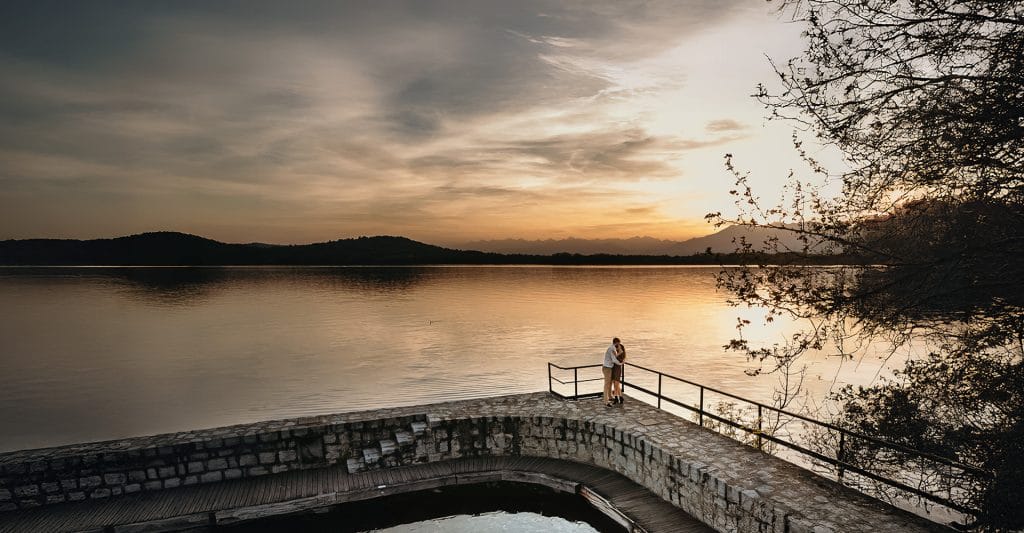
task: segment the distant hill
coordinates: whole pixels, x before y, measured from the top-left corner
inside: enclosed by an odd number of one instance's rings
[[[262,265],[413,265],[436,264],[552,264],[556,265],[689,264],[718,264],[745,261],[786,262],[791,261],[824,263],[833,258],[806,258],[777,255],[749,254],[742,256],[731,254],[710,254],[682,255],[683,250],[703,251],[711,244],[688,248],[679,247],[677,253],[669,255],[595,253],[511,254],[445,248],[394,236],[360,237],[306,245],[228,244],[193,235],[174,232],[155,232],[109,239],[79,240],[61,239],[0,240],[0,265],[92,265],[167,266]]]
[[[793,232],[777,229],[753,228],[730,226],[712,234],[683,241],[662,240],[649,237],[636,237],[625,239],[582,239],[578,238],[535,240],[512,239],[475,241],[459,244],[458,248],[500,253],[549,255],[559,253],[582,254],[656,255],[685,256],[704,253],[710,248],[712,253],[726,254],[734,252],[741,237],[753,246],[753,250],[760,251],[767,240],[773,236],[779,239],[780,250],[800,251],[802,245]]]
[[[300,264],[304,265],[367,264],[427,264],[453,262],[481,263],[491,254],[452,250],[417,242],[406,238],[386,236],[354,238],[306,245],[228,244],[192,235],[173,232],[153,232],[117,238],[88,240],[39,239],[0,241],[0,264],[7,265],[221,265]]]

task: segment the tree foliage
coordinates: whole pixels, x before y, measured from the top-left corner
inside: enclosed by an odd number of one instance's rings
[[[1024,171],[1024,2],[1017,0],[785,0],[779,11],[806,25],[806,53],[776,66],[782,90],[759,87],[758,96],[773,116],[795,124],[794,145],[809,166],[810,178],[792,176],[779,204],[766,207],[729,155],[725,163],[736,179],[737,216],[707,215],[713,222],[786,228],[801,235],[804,254],[841,252],[858,256],[869,264],[820,269],[781,265],[723,269],[718,283],[732,294],[733,303],[767,307],[769,321],[781,315],[805,320],[809,326],[778,346],[753,346],[741,337],[728,345],[761,362],[764,370],[786,369],[807,350],[835,350],[846,358],[884,343],[890,354],[899,352],[912,342],[927,346],[928,356],[911,360],[903,371],[870,387],[842,390],[840,424],[988,470],[994,476],[980,484],[964,482],[959,488],[965,505],[981,509],[971,526],[992,531],[1024,528],[1024,510],[1011,498],[1021,499],[1024,384]],[[804,143],[808,139],[838,148],[843,157],[843,169],[836,173],[815,159]],[[823,187],[838,178],[842,190],[836,196],[823,195]],[[875,454],[869,460],[898,466],[902,458]]]

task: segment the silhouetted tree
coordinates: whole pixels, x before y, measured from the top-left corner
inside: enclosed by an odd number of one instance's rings
[[[812,172],[809,180],[792,176],[779,204],[767,207],[750,187],[747,174],[737,170],[730,154],[725,163],[736,179],[737,216],[707,215],[714,223],[787,228],[801,235],[802,253],[840,252],[857,255],[875,266],[849,265],[826,269],[755,265],[723,270],[718,282],[733,295],[733,303],[767,307],[769,320],[786,314],[810,324],[784,344],[756,347],[740,337],[728,346],[746,353],[766,371],[788,368],[807,350],[834,349],[846,358],[884,341],[893,354],[915,341],[929,347],[929,355],[910,361],[903,371],[870,387],[840,391],[840,424],[988,470],[992,478],[946,476],[941,482],[968,507],[980,509],[971,526],[991,531],[1024,528],[1024,450],[1024,176],[1024,2],[1017,0],[785,0],[780,13],[806,24],[806,53],[776,66],[782,90],[759,87],[758,97],[776,118],[792,121],[802,133],[794,134],[794,144]],[[862,443],[853,445],[846,460],[897,470],[907,459]],[[807,135],[843,154],[843,170],[833,175],[803,144]],[[837,179],[842,188],[838,194],[824,194]]]

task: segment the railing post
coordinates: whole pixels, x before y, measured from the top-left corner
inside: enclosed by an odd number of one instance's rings
[[[763,451],[762,434],[762,407],[759,403],[758,407],[757,424],[757,448]]]
[[[578,367],[574,367],[573,369],[574,375],[574,400],[578,400],[579,393],[578,392]]]
[[[837,478],[841,483],[843,478],[844,473],[845,453],[845,431],[840,430],[840,436],[838,453],[837,458],[839,462],[837,466],[838,470]]]
[[[659,372],[658,375],[658,385],[657,406],[660,410],[661,407],[662,393],[662,378],[663,374]]]
[[[625,374],[625,369],[626,365],[624,362],[621,366],[620,376],[621,390],[624,394],[626,389]]]
[[[700,401],[698,413],[699,415],[699,426],[703,427],[704,403],[704,387],[700,385]]]
[[[652,392],[658,396],[657,407],[662,409],[663,399],[692,412],[694,406],[683,402],[686,395],[677,398],[670,398],[664,394],[664,376],[690,386],[699,387],[699,402],[696,410],[700,427],[704,428],[705,408],[705,388],[711,390],[714,394],[731,398],[757,406],[757,427],[743,425],[742,419],[735,421],[723,418],[725,414],[706,413],[712,420],[710,428],[724,428],[724,423],[756,434],[756,445],[760,451],[766,446],[780,445],[835,466],[838,483],[843,483],[847,464],[851,465],[857,478],[866,477],[967,514],[978,513],[969,505],[954,502],[952,496],[953,468],[960,469],[961,475],[979,476],[979,482],[990,478],[994,473],[940,456],[912,449],[838,426],[740,397],[713,387],[708,387],[692,381],[634,364],[642,371],[658,374],[658,383],[656,393],[638,384],[639,390]],[[863,465],[858,465],[857,449],[850,453],[846,446],[847,433],[858,442],[863,441],[889,449],[916,456],[920,462],[922,478],[928,462],[933,462],[934,474],[942,475],[942,465],[948,465],[946,486],[912,486],[901,480],[889,478],[880,472],[872,472]],[[764,430],[764,410],[778,412],[778,417],[770,429],[777,429],[777,425],[782,424],[782,415],[805,421],[830,432],[835,431],[839,433],[835,460],[829,461],[826,452],[817,453],[803,448],[792,440],[786,438],[788,432],[769,436]],[[554,368],[561,370],[573,370],[574,399],[579,399],[579,367],[561,367],[548,361],[549,391],[563,399],[568,399],[569,395],[554,392],[554,382],[558,381],[560,385],[568,385],[563,380],[553,378]],[[939,494],[944,488],[948,497],[944,501]],[[600,367],[595,364],[581,367],[585,368]],[[958,498],[963,497],[958,486]],[[847,454],[853,458],[847,462]],[[906,468],[915,466],[911,462]]]

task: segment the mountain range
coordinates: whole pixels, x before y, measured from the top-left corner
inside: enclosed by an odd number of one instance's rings
[[[578,238],[533,240],[514,239],[473,241],[456,245],[456,248],[506,254],[536,254],[547,255],[562,253],[590,255],[595,254],[687,256],[708,252],[723,254],[735,252],[741,238],[752,245],[755,251],[759,250],[770,237],[778,238],[779,250],[801,250],[802,244],[793,232],[775,229],[729,226],[713,234],[682,241],[665,240],[648,237],[636,237],[625,239],[582,239]]]
[[[523,252],[500,252],[445,248],[394,236],[360,237],[305,245],[240,244],[224,243],[198,236],[175,232],[155,232],[108,239],[77,240],[69,239],[33,239],[0,241],[0,265],[397,265],[430,264],[717,264],[729,255],[720,255],[717,250],[729,251],[736,248],[732,241],[739,236],[752,234],[728,228],[713,235],[679,243],[642,238],[622,240],[635,246],[610,247],[607,242],[602,248],[598,240],[590,249],[585,246],[589,241],[579,239],[564,241],[538,241],[550,245],[545,249],[538,247],[522,247]],[[575,248],[559,247],[561,242],[576,244]]]

